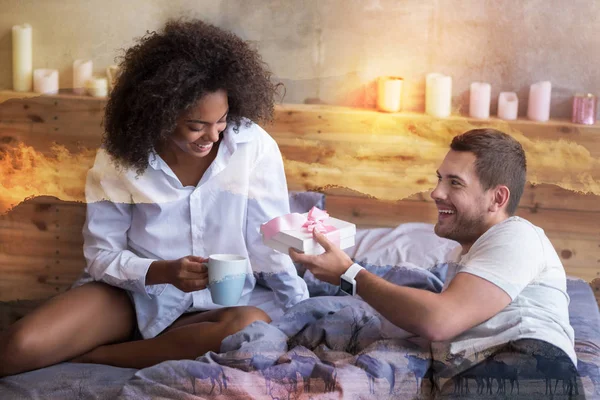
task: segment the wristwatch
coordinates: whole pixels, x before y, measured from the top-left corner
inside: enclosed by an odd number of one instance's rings
[[[355,263],[352,264],[340,278],[340,290],[352,296],[356,295],[356,282],[355,278],[358,273],[365,268]]]

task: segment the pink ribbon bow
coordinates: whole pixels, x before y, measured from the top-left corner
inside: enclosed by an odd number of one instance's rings
[[[298,230],[304,228],[309,232],[313,232],[316,228],[319,232],[326,233],[337,230],[335,227],[326,225],[323,223],[330,217],[327,212],[316,207],[313,207],[308,213],[307,217],[305,217],[301,214],[297,213],[292,213],[277,217],[264,224],[261,225],[261,232],[264,238],[268,240],[273,238],[278,232],[289,230]]]
[[[308,213],[306,222],[301,227],[306,228],[309,232],[313,232],[315,229],[320,232],[325,233],[335,230],[335,227],[323,225],[325,221],[329,218],[329,214],[327,212],[316,207],[313,207]]]

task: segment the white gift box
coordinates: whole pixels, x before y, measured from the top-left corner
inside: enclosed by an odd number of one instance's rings
[[[284,230],[280,231],[267,240],[263,234],[263,243],[271,248],[285,254],[289,254],[289,248],[291,247],[306,254],[316,255],[324,253],[323,247],[317,243],[313,236],[313,232],[302,226],[301,228],[293,230]],[[327,238],[342,249],[346,249],[355,245],[356,225],[339,219],[330,217],[322,222],[325,227],[329,226],[336,229],[324,234]],[[303,214],[307,218],[308,213]]]

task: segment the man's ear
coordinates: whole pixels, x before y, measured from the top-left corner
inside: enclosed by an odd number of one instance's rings
[[[496,212],[503,209],[506,209],[510,196],[510,191],[507,186],[500,185],[492,190],[492,196],[490,205],[489,210],[491,212]]]

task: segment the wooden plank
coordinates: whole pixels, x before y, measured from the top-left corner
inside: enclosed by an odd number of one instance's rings
[[[39,197],[25,201],[0,218],[0,291],[0,301],[19,299],[28,299],[45,298],[67,289],[81,273],[85,264],[83,253],[83,239],[81,231],[85,218],[85,207],[83,203],[66,202],[50,197]]]
[[[544,229],[560,257],[567,272],[568,273],[590,281],[600,275],[600,213],[591,212],[555,210],[532,211],[526,208],[521,208],[517,214]],[[364,198],[331,195],[326,198],[327,211],[333,216],[356,223],[359,228],[366,228],[386,226],[395,227],[401,223],[418,222],[436,223],[437,215],[436,207],[431,203],[420,201],[385,202],[370,198]]]
[[[8,256],[0,253],[0,263],[3,267],[0,283],[0,301],[35,299],[47,298],[68,289],[81,273],[84,267],[79,260],[55,260],[59,263],[52,263],[42,257],[31,257],[26,255],[18,256]]]
[[[327,196],[326,201],[328,210],[332,215],[355,223],[361,226],[382,226],[393,227],[401,223],[412,222],[421,222],[434,223],[437,219],[437,211],[433,203],[422,201],[402,201],[392,202],[363,197]],[[589,236],[600,238],[600,212],[560,210],[530,209],[526,207],[521,207],[516,214],[549,231],[560,232],[564,234]]]
[[[439,119],[420,113],[409,112],[395,113],[382,113],[372,110],[320,105],[283,105],[276,108],[274,122],[265,128],[276,138],[284,137],[323,140],[334,140],[341,135],[347,141],[356,142],[372,140],[387,141],[399,136],[418,138],[427,138],[428,141],[447,146],[454,135],[476,127],[491,127],[511,132],[520,132],[528,138],[549,141],[563,140],[576,142],[586,148],[594,158],[600,157],[600,143],[597,139],[600,128],[599,124],[590,126],[574,124],[566,120],[551,120],[547,122],[540,122],[521,119],[514,121],[505,121],[494,118],[480,120],[456,115],[443,119]]]

